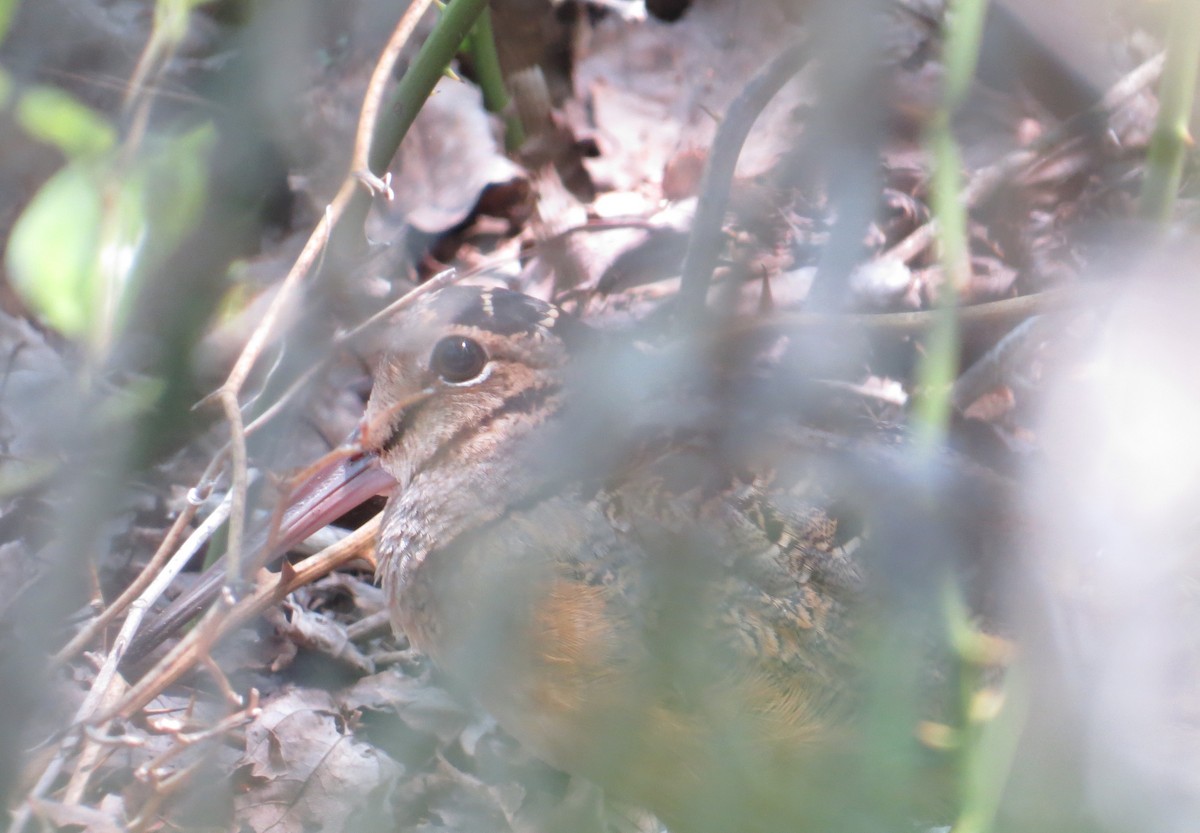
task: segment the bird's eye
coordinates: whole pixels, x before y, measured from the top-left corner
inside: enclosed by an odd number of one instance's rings
[[[430,369],[444,381],[457,384],[471,381],[481,374],[488,361],[487,353],[475,340],[462,336],[447,336],[438,341],[433,348],[430,360]]]

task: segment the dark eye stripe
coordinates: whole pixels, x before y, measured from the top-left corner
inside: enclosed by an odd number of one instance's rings
[[[460,427],[455,433],[439,446],[433,455],[419,465],[414,472],[414,478],[426,470],[436,466],[456,452],[461,445],[475,435],[484,433],[498,420],[513,414],[532,414],[543,408],[549,400],[561,391],[561,383],[548,383],[544,385],[528,388],[504,399],[496,408],[486,415],[477,423]]]
[[[378,453],[383,456],[398,445],[407,431],[411,428],[421,410],[431,400],[423,399],[406,408],[402,411],[391,432],[379,449]]]

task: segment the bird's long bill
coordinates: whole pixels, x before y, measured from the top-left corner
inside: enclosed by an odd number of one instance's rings
[[[372,497],[388,495],[396,485],[396,481],[380,467],[378,456],[373,452],[356,452],[334,451],[313,465],[293,491],[282,519],[273,549],[277,551],[285,551]]]

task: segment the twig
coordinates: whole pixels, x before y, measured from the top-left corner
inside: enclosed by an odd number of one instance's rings
[[[335,341],[339,344],[352,340],[366,330],[385,320],[400,310],[407,308],[420,297],[461,280],[463,276],[454,269],[447,269],[435,275],[352,328],[338,335]]]
[[[777,313],[765,318],[756,317],[737,321],[723,332],[728,336],[736,338],[748,332],[796,332],[812,329],[822,330],[839,327],[895,338],[916,337],[928,332],[936,324],[938,312],[934,309],[888,313],[821,313],[791,312]],[[1084,305],[1096,299],[1103,298],[1110,288],[1102,284],[1085,287],[1067,287],[967,306],[959,310],[959,319],[965,332],[976,328],[1007,329],[1034,315],[1075,305]]]
[[[59,667],[88,645],[152,583],[159,570],[174,550],[188,525],[195,515],[201,504],[189,499],[184,508],[179,514],[154,554],[133,582],[95,618],[82,628],[79,633],[54,655],[50,663],[50,670]]]
[[[370,163],[372,145],[381,104],[386,87],[393,74],[396,62],[420,20],[434,0],[414,0],[402,16],[393,31],[373,70],[365,92],[357,129],[350,171],[359,175],[370,174],[374,176]]]
[[[222,695],[228,703],[238,709],[243,708],[246,704],[245,700],[236,691],[219,665],[211,655],[205,654],[199,658],[199,663],[213,679]]]
[[[133,636],[140,625],[145,613],[173,581],[177,575],[228,516],[231,508],[232,497],[227,495],[220,505],[187,539],[145,591],[131,606],[130,612],[110,650],[91,690],[76,714],[74,723],[81,723],[89,720],[107,686],[116,673],[117,668]]]
[[[247,481],[246,443],[242,416],[238,398],[249,372],[257,361],[288,299],[332,239],[335,228],[342,228],[344,218],[361,219],[366,209],[366,195],[359,189],[364,182],[373,195],[381,183],[375,172],[385,169],[434,84],[486,4],[485,0],[458,0],[448,8],[397,87],[387,106],[381,106],[382,89],[402,48],[407,41],[429,0],[417,0],[400,19],[373,73],[360,116],[351,170],[283,282],[224,384],[214,393],[230,425],[230,459],[233,502],[229,525],[229,542],[227,552],[226,587],[238,584],[241,578],[241,552],[245,521]],[[381,121],[380,117],[385,111],[390,118]]]
[[[1162,74],[1165,63],[1165,52],[1161,52],[1148,59],[1110,87],[1098,103],[1097,108],[1101,110],[1110,112],[1115,110],[1155,81]]]
[[[130,608],[130,612],[83,702],[75,713],[72,724],[77,727],[91,720],[97,711],[112,711],[111,694],[117,684],[124,684],[117,675],[117,668],[146,611],[170,584],[199,548],[225,520],[229,512],[232,497],[228,495],[219,507],[193,532]],[[68,755],[74,750],[79,738],[78,731],[71,731],[63,740],[58,751],[37,782],[20,808],[14,813],[12,830],[19,831],[27,820],[31,801],[41,798],[58,777]],[[80,764],[86,764],[90,756],[86,748]]]
[[[158,665],[133,687],[117,706],[98,718],[104,721],[118,716],[129,717],[141,709],[198,662],[217,641],[249,620],[283,599],[297,588],[324,575],[360,555],[361,551],[373,546],[379,527],[378,515],[342,540],[300,563],[294,568],[287,565],[280,574],[264,573],[254,593],[238,602],[223,616],[214,616],[221,606],[214,606],[201,621]]]
[[[85,741],[84,746],[77,759],[74,770],[62,797],[62,803],[69,805],[78,804],[84,795],[91,776],[103,757],[109,750],[105,745],[97,742],[89,737]],[[124,681],[119,678],[114,679],[114,684],[109,686],[102,692],[103,698],[98,705],[111,705],[119,700],[125,690]]]
[[[214,724],[196,732],[175,731],[171,733],[178,742],[152,760],[141,765],[134,771],[134,777],[143,780],[150,781],[154,779],[158,770],[166,763],[178,755],[185,749],[212,738],[217,737],[251,722],[261,714],[260,697],[258,690],[251,688],[244,706]]]
[[[139,809],[138,815],[128,822],[128,829],[133,833],[140,833],[152,827],[156,830],[162,829],[159,809],[168,799],[187,785],[197,773],[209,770],[209,764],[203,758],[174,771],[169,776],[152,781],[153,790],[145,802]]]

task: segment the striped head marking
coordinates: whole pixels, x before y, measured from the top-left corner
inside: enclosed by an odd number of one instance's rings
[[[506,290],[453,285],[428,295],[395,317],[389,336],[389,349],[378,369],[362,432],[365,447],[381,452],[385,466],[403,485],[424,467],[469,453],[482,460],[489,456],[499,436],[512,436],[541,421],[558,406],[569,342],[583,326],[561,314],[560,309],[530,296]]]

